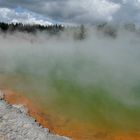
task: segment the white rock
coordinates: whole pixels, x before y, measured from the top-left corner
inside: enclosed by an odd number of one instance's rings
[[[4,94],[1,90],[0,92],[0,100],[3,100],[4,98]]]
[[[12,106],[18,109],[23,113],[27,114],[28,113],[28,109],[23,105],[14,105]]]
[[[69,140],[71,139],[67,138],[56,135],[49,133],[49,129],[48,131],[47,129],[42,127],[42,129],[35,121],[34,123],[34,119],[29,116],[28,115],[23,113],[18,113],[20,112],[16,110],[21,110],[25,111],[25,107],[22,105],[16,105],[9,107],[9,105],[3,100],[4,101],[0,101],[0,115],[2,116],[0,119],[0,138],[3,138],[4,136],[4,140],[40,140]]]

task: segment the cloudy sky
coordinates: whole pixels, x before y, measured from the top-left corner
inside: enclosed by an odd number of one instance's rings
[[[35,23],[44,24],[62,23],[83,24],[94,24],[107,21],[107,22],[120,23],[133,22],[139,25],[140,21],[140,0],[0,0],[0,21],[11,22]]]

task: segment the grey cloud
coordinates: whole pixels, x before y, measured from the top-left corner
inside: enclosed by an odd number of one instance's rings
[[[43,18],[42,18],[38,15],[34,13],[27,11],[22,12],[18,12],[15,10],[7,8],[0,8],[0,21],[11,22],[19,22],[27,24],[31,23],[29,24],[38,24],[45,25],[52,24],[52,21],[48,20],[50,19],[46,20]]]
[[[80,1],[72,0],[39,0],[41,1],[35,0],[29,0],[31,1],[25,0],[2,0],[0,2],[1,7],[15,8],[19,6],[32,11],[43,15],[53,19],[66,22],[70,22],[77,23],[81,22],[81,21],[86,23],[87,22],[91,23],[95,21],[96,20],[107,20],[111,18],[112,14],[113,14],[119,9],[119,5],[108,1],[106,0],[104,0],[104,2],[101,0],[93,0],[95,1],[90,0],[84,1],[86,0],[78,0]],[[102,7],[105,5],[106,5],[106,7]],[[92,7],[89,6],[93,5],[92,6]],[[101,12],[100,10],[101,8]],[[104,11],[105,9],[105,13]]]
[[[0,0],[0,6],[3,7],[12,8],[21,7],[50,18],[54,20],[65,22],[78,23],[88,23],[90,24],[102,21],[124,22],[132,22],[130,21],[137,23],[140,21],[140,4],[139,0],[29,0],[4,0]]]
[[[125,23],[129,22],[132,23],[139,24],[140,20],[140,1],[138,0],[122,0],[121,8],[119,10],[115,15],[115,21],[118,22]]]

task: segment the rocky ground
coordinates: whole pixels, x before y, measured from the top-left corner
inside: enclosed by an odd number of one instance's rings
[[[20,105],[10,105],[5,101],[4,100],[4,95],[1,91],[0,93],[0,140],[69,140],[69,138],[63,137],[57,135],[51,134],[47,128],[44,128],[38,124],[35,120],[27,115],[27,110],[24,106]]]

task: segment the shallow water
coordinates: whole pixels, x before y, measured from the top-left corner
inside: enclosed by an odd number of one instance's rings
[[[42,108],[43,113],[46,113],[46,121],[48,113],[55,116],[50,119],[53,126],[56,125],[63,131],[74,129],[72,133],[78,133],[82,130],[83,137],[89,134],[91,139],[94,129],[104,130],[108,132],[115,132],[119,131],[130,132],[140,131],[140,77],[140,55],[139,57],[140,50],[139,45],[140,43],[133,45],[135,40],[131,37],[132,41],[126,38],[122,41],[121,39],[115,40],[109,40],[105,39],[101,40],[96,39],[88,40],[84,42],[65,42],[61,41],[54,44],[50,42],[41,44],[38,43],[34,44],[26,43],[22,42],[20,47],[17,47],[20,43],[16,41],[12,44],[12,50],[9,44],[4,42],[7,48],[3,49],[1,46],[1,53],[0,68],[1,72],[0,77],[0,86],[16,91],[23,94],[34,102],[34,103]],[[56,121],[64,122],[62,124],[58,122],[57,124]],[[79,130],[80,125],[86,128],[80,128]]]

